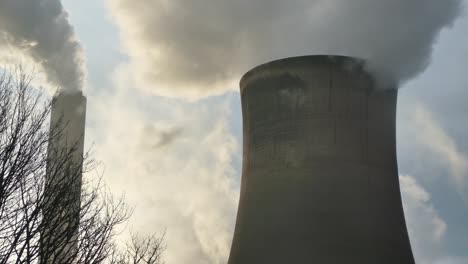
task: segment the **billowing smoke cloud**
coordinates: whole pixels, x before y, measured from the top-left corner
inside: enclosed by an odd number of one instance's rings
[[[219,93],[224,90],[236,88],[239,77],[252,67],[270,60],[299,55],[320,54],[335,54],[359,57],[368,60],[370,68],[384,77],[405,81],[423,71],[430,61],[432,47],[440,31],[454,21],[461,9],[461,0],[352,0],[293,0],[289,1],[275,0],[208,0],[198,1],[170,0],[139,1],[129,0],[108,0],[112,13],[121,30],[123,40],[141,85],[158,94],[194,98]]]
[[[32,58],[34,62],[41,66],[46,75],[48,82],[61,88],[66,91],[76,91],[82,89],[85,77],[85,72],[83,66],[82,50],[80,44],[75,37],[74,31],[68,20],[68,15],[63,8],[60,0],[0,0],[0,47],[7,47],[21,52]]]

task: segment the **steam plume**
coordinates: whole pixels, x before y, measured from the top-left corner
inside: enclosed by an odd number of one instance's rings
[[[77,91],[82,89],[85,77],[85,72],[83,66],[82,50],[80,44],[75,37],[74,31],[68,20],[68,15],[61,4],[60,0],[0,0],[0,46],[9,46],[26,54],[32,58],[45,71],[47,78],[50,83],[58,86],[65,91]]]
[[[112,13],[122,31],[122,36],[137,75],[146,87],[157,94],[190,97],[199,97],[221,92],[229,88],[237,88],[237,82],[241,74],[252,67],[270,60],[299,55],[322,54],[335,54],[361,57],[369,61],[369,67],[383,76],[401,81],[408,80],[424,70],[430,61],[432,46],[442,28],[451,24],[459,14],[461,0],[352,0],[293,0],[289,1],[275,0],[208,0],[198,1],[170,0],[139,1],[129,0],[108,0]]]

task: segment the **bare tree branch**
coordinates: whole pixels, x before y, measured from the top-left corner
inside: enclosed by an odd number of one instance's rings
[[[21,263],[84,263],[88,264],[101,263],[161,263],[162,237],[151,235],[139,237],[133,234],[130,242],[122,249],[117,246],[116,239],[119,226],[127,222],[132,213],[123,198],[114,198],[102,182],[102,176],[96,172],[97,163],[87,151],[77,162],[76,155],[78,143],[69,148],[55,147],[54,142],[61,139],[68,124],[64,121],[50,127],[49,118],[53,101],[47,99],[42,92],[31,87],[32,75],[24,73],[21,68],[2,70],[0,69],[0,264]],[[82,174],[88,172],[96,173],[94,180],[82,180]]]

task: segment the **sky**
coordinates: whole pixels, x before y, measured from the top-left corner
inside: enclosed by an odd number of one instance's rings
[[[260,63],[283,57],[309,54],[309,50],[340,53],[364,57],[372,61],[369,67],[384,76],[397,76],[401,80],[397,120],[398,160],[404,208],[413,250],[418,264],[468,264],[468,124],[465,120],[468,112],[468,76],[466,72],[468,57],[468,18],[462,8],[463,1],[417,0],[403,12],[395,5],[369,4],[376,1],[360,0],[353,3],[367,4],[369,10],[359,10],[344,0],[332,1],[342,5],[310,5],[308,0],[294,0],[295,5],[286,5],[284,1],[270,1],[271,5],[252,4],[251,8],[245,9],[247,1],[241,0],[222,6],[226,1],[203,0],[203,4],[186,6],[183,1],[62,0],[63,8],[68,14],[68,26],[59,28],[76,39],[73,45],[59,45],[60,50],[72,50],[73,57],[53,57],[71,64],[81,62],[83,67],[55,67],[56,63],[41,59],[54,51],[41,50],[39,45],[24,49],[24,55],[41,62],[52,63],[44,79],[51,83],[71,82],[84,86],[84,92],[88,98],[86,144],[101,163],[100,169],[111,190],[117,194],[123,194],[135,210],[127,229],[134,231],[164,233],[167,247],[164,256],[167,264],[186,263],[215,264],[227,262],[235,222],[241,174],[242,132],[238,78],[246,71]],[[296,23],[308,22],[312,27],[287,29]],[[361,12],[369,13],[375,11],[375,15],[348,20]],[[294,20],[305,12],[313,18],[309,21]],[[20,28],[25,39],[35,39],[34,34]],[[331,32],[357,32],[351,38],[345,34],[325,34]],[[41,24],[47,30],[56,25],[48,20]],[[59,72],[71,80],[56,80]],[[255,30],[266,26],[272,30],[266,32]],[[371,23],[378,18],[386,23]],[[372,49],[376,41],[380,49]],[[344,45],[342,39],[352,39]],[[0,0],[1,5],[11,0]]]

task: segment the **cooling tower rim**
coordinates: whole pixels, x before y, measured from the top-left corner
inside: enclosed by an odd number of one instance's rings
[[[364,65],[366,60],[358,58],[349,56],[339,55],[308,55],[304,56],[289,57],[281,59],[274,60],[260,65],[255,67],[244,74],[240,81],[241,92],[246,85],[254,79],[264,76],[270,75],[278,71],[283,71],[287,68],[306,68],[313,64],[327,64],[332,63],[335,65],[350,68],[354,71],[361,72],[371,75],[366,71]]]

